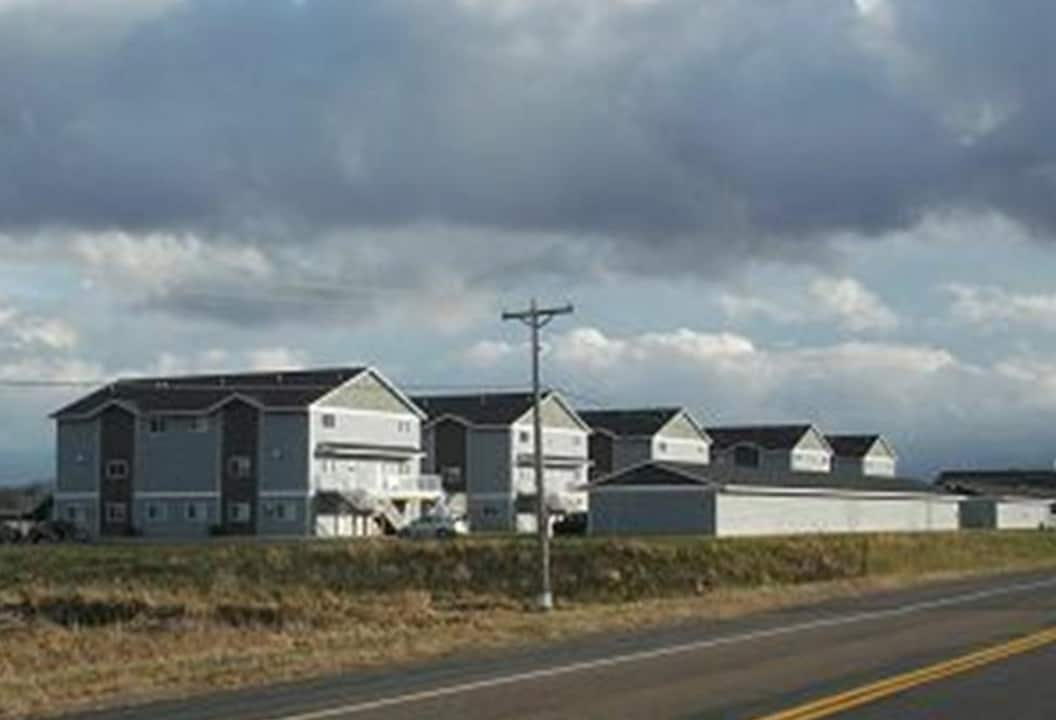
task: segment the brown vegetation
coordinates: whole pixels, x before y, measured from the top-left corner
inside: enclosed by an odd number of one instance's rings
[[[720,617],[910,579],[934,574],[1005,570],[1053,563],[1056,558],[1056,534],[1036,532],[728,540],[688,539],[559,541],[555,547],[555,582],[559,611],[545,619],[528,611],[523,600],[532,595],[534,545],[518,539],[469,540],[449,543],[355,542],[15,548],[0,551],[0,717],[22,717],[116,698],[148,698],[267,681],[298,678],[379,664],[563,638],[571,634],[630,628],[691,618]]]

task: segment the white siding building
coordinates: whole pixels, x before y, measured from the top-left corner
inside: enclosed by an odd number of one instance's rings
[[[533,396],[529,393],[422,396],[413,399],[429,416],[422,432],[426,471],[443,477],[447,490],[466,494],[470,525],[474,530],[532,532],[536,526],[536,492],[533,462],[534,455]],[[588,451],[589,428],[559,394],[550,391],[544,396],[542,404],[545,503],[555,515],[586,511],[589,460]]]
[[[827,439],[834,452],[833,472],[842,476],[853,477],[869,477],[890,478],[897,477],[898,456],[890,442],[880,434],[868,435],[828,435]]]
[[[712,462],[729,477],[741,477],[753,481],[764,481],[768,477],[778,478],[790,473],[828,474],[832,471],[834,451],[823,434],[812,424],[794,425],[710,427],[705,430],[712,440]]]
[[[650,408],[644,409],[579,410],[579,415],[593,430],[590,441],[591,477],[601,477],[618,470],[651,460],[707,465],[711,458],[711,439],[690,413],[683,408]]]

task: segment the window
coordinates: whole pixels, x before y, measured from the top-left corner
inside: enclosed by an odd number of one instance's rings
[[[529,432],[525,431],[521,431],[519,435],[519,439],[522,444],[526,444],[530,442],[531,436]]]
[[[158,502],[149,502],[146,506],[145,514],[147,522],[154,523],[164,522],[167,518],[167,507],[165,504]]]
[[[122,523],[126,522],[127,516],[127,507],[126,503],[116,502],[107,502],[105,506],[105,516],[108,523]]]
[[[129,466],[127,460],[109,460],[106,465],[106,478],[112,480],[122,480],[128,477]]]
[[[411,472],[411,463],[402,463],[398,465],[399,469],[399,474],[404,475],[409,475]]]
[[[251,462],[249,457],[239,455],[228,458],[228,472],[229,476],[242,479],[250,477],[251,473]]]
[[[207,432],[209,428],[209,419],[206,417],[191,417],[188,428],[190,432],[199,433]]]
[[[184,516],[186,521],[193,523],[203,523],[207,521],[208,517],[208,508],[206,502],[196,501],[186,503],[184,507]]]
[[[573,445],[577,447],[578,447],[582,446],[583,440],[582,436],[577,435],[573,437]]]
[[[85,464],[87,461],[87,455],[82,452],[76,454],[75,459],[75,464]]]
[[[660,452],[665,453],[668,451],[668,446],[667,442],[661,440],[658,444],[658,448]]]
[[[749,446],[737,446],[734,451],[734,461],[736,466],[743,467],[748,467],[755,468],[759,466],[760,462],[760,454],[757,448]]]
[[[150,434],[161,434],[165,432],[167,428],[166,424],[166,420],[164,417],[156,416],[150,418],[148,422],[149,430]]]
[[[251,518],[251,507],[249,503],[243,502],[236,502],[228,505],[228,518],[231,523],[248,523]]]
[[[70,505],[65,508],[65,519],[70,522],[76,525],[84,524],[86,515],[84,508],[78,505]]]
[[[331,429],[336,427],[336,416],[333,414],[324,414],[321,421],[324,428],[329,428]]]
[[[297,507],[296,503],[288,501],[277,501],[264,504],[265,512],[268,517],[274,520],[282,522],[291,522],[297,520]]]
[[[411,422],[407,421],[398,421],[398,432],[403,433],[407,433],[411,432]]]

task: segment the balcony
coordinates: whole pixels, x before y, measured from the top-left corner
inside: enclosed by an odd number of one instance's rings
[[[426,495],[443,495],[442,478],[436,475],[374,477],[364,478],[345,475],[343,476],[325,476],[317,478],[317,486],[320,491],[332,491],[346,493],[360,490],[381,496]]]

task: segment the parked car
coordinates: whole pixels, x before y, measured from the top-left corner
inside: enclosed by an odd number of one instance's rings
[[[0,545],[7,544],[13,544],[21,542],[22,538],[22,534],[17,528],[10,525],[0,523]]]
[[[587,534],[588,524],[588,515],[585,513],[570,513],[562,517],[553,524],[553,534],[559,536],[579,536]]]
[[[469,530],[467,521],[462,517],[440,516],[423,516],[413,521],[398,531],[398,537],[412,539],[447,539],[468,534]]]
[[[83,528],[66,520],[51,520],[38,523],[29,530],[25,537],[25,541],[33,544],[46,543],[59,543],[66,542],[87,543],[90,539],[90,534]]]

